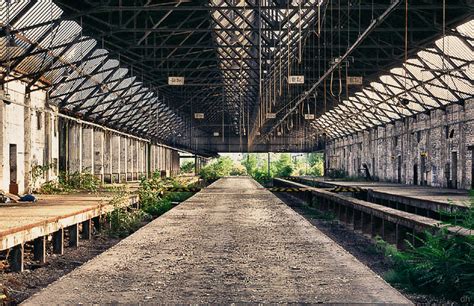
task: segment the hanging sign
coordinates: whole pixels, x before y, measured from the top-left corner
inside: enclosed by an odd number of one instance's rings
[[[194,118],[197,119],[204,119],[204,113],[194,113]]]
[[[315,115],[313,114],[304,114],[304,118],[307,120],[313,120],[315,119]]]
[[[304,75],[292,75],[288,77],[288,84],[304,84]]]
[[[168,85],[175,86],[180,86],[184,85],[184,77],[170,76],[168,78]]]
[[[266,113],[266,119],[275,119],[276,117],[276,113]]]
[[[213,136],[219,136],[219,132],[213,132]]]
[[[363,83],[363,77],[359,76],[348,76],[346,81],[347,83],[347,85],[362,85]]]

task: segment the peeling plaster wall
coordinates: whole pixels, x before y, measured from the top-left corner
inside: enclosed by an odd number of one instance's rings
[[[179,156],[177,151],[157,144],[153,144],[111,131],[105,131],[101,128],[59,117],[55,107],[46,105],[46,91],[33,91],[28,98],[26,94],[25,84],[18,81],[8,82],[6,89],[15,103],[8,105],[0,102],[0,146],[0,168],[1,190],[9,191],[10,179],[10,144],[15,144],[17,149],[17,179],[19,195],[29,191],[29,187],[38,187],[45,181],[57,178],[60,164],[62,170],[91,172],[107,182],[113,178],[118,181],[135,180],[149,172],[164,171],[167,176],[179,174]],[[53,166],[34,182],[32,180],[31,169],[36,165],[49,165]],[[148,163],[153,151],[153,160]]]
[[[14,81],[7,84],[6,89],[15,103],[30,105],[30,108],[20,105],[15,104],[5,105],[2,101],[0,119],[2,132],[0,136],[2,144],[2,153],[0,157],[2,165],[1,174],[1,189],[5,191],[9,191],[10,178],[10,154],[9,149],[11,144],[17,145],[17,181],[19,194],[22,194],[28,191],[28,186],[32,187],[36,187],[45,181],[55,178],[57,174],[57,167],[53,167],[37,179],[34,186],[31,180],[31,169],[36,165],[50,165],[57,164],[58,156],[57,113],[55,108],[46,106],[46,91],[35,91],[30,94],[30,100],[25,96],[25,84],[18,81]]]
[[[457,105],[450,105],[444,110],[440,109],[421,114],[390,124],[329,141],[326,146],[326,169],[343,169],[351,176],[358,176],[362,175],[360,171],[364,162],[369,167],[370,173],[381,181],[396,182],[407,184],[419,184],[437,187],[456,187],[462,189],[470,189],[471,185],[473,172],[472,168],[474,139],[474,99],[466,101],[465,106]]]

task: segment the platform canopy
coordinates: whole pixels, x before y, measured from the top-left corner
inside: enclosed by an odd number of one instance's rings
[[[59,107],[60,112],[158,142],[207,154],[222,151],[308,151],[321,149],[327,139],[348,135],[454,103],[462,104],[473,95],[474,26],[472,0],[410,0],[359,0],[106,0],[101,1],[51,0],[1,0],[0,65],[0,81],[7,91],[9,82],[19,80],[25,82],[30,91],[46,90],[51,103]]]

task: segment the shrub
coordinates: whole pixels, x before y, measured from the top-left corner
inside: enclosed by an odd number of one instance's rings
[[[145,176],[141,178],[140,186],[138,191],[142,210],[153,217],[157,217],[163,214],[172,208],[172,202],[180,202],[190,197],[193,193],[185,192],[179,192],[167,193],[165,189],[172,187],[191,187],[189,186],[185,186],[175,178],[161,178],[159,173],[154,173],[148,180]]]
[[[247,171],[245,167],[243,165],[239,164],[233,164],[232,168],[230,172],[230,175],[235,176],[240,176],[247,175]]]
[[[78,171],[70,173],[66,172],[61,172],[56,180],[47,181],[41,185],[40,190],[41,193],[50,194],[59,193],[63,193],[82,190],[89,192],[97,192],[101,185],[101,181],[97,177],[90,173],[84,172],[86,173],[76,172]]]
[[[231,173],[233,165],[233,160],[229,157],[219,157],[218,159],[211,163],[201,168],[200,175],[204,180],[209,181],[213,181],[225,176],[229,176]]]
[[[395,249],[384,248],[386,254],[393,262],[393,269],[386,274],[385,278],[391,283],[396,284],[410,291],[432,294],[459,301],[463,298],[467,297],[474,301],[474,237],[451,236],[446,230],[442,229],[433,234],[426,231],[424,238],[416,238],[421,245],[417,247],[407,242],[409,248],[405,251],[398,251]]]
[[[114,210],[106,214],[106,218],[110,226],[106,233],[111,237],[122,238],[126,237],[140,228],[143,224],[151,219],[150,215],[144,211],[137,209],[131,209],[126,206],[128,200],[129,194],[122,189],[119,188],[115,189],[113,198],[108,203],[114,206]]]
[[[183,173],[190,173],[194,172],[195,167],[195,163],[192,161],[185,161],[180,167],[180,172]]]

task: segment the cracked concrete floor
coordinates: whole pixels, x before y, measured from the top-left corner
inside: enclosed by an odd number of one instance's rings
[[[24,304],[124,303],[210,303],[255,302],[341,303],[376,303],[409,304],[410,301],[303,218],[266,190],[259,189],[259,185],[249,177],[223,178],[87,263],[57,281],[27,300]]]

